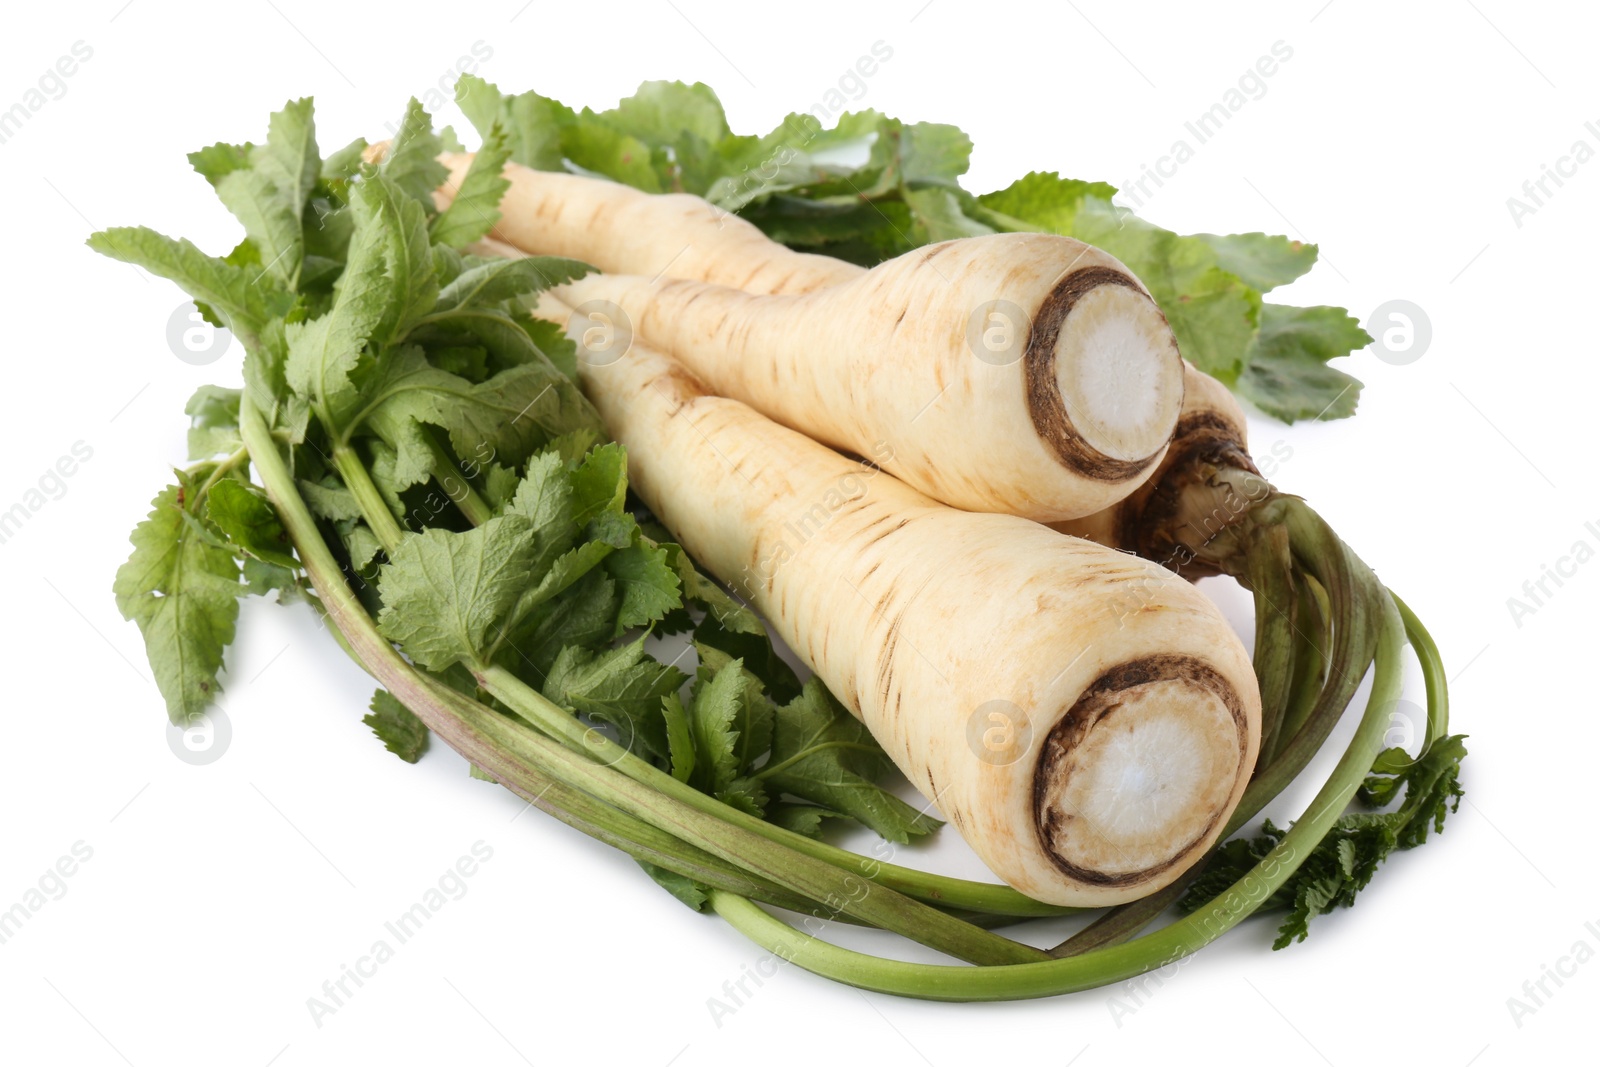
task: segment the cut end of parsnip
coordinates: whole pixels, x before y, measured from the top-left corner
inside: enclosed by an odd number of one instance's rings
[[[1117,887],[1167,883],[1199,856],[1230,813],[1241,775],[1248,773],[1248,729],[1235,692],[1220,676],[1192,660],[1171,660],[1126,665],[1101,678],[1052,731],[1041,750],[1035,781],[1035,818],[1044,848],[1064,874],[1087,884]]]
[[[1068,465],[1106,481],[1120,481],[1140,475],[1157,460],[1171,438],[1183,401],[1183,365],[1172,330],[1162,312],[1131,276],[1113,267],[1095,266],[1072,271],[1059,282],[1038,312],[1028,350],[1029,399],[1035,424]]]

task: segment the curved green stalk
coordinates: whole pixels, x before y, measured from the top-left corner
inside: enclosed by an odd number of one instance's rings
[[[1430,634],[1405,602],[1390,591],[1404,623],[1408,639],[1418,658],[1424,678],[1428,716],[1428,734],[1423,747],[1440,739],[1448,733],[1449,719],[1448,681],[1439,649]]]
[[[1401,654],[1405,630],[1392,600],[1378,587],[1374,595],[1380,599],[1375,678],[1371,695],[1355,736],[1332,774],[1305,813],[1263,861],[1207,906],[1143,938],[1073,956],[1032,964],[971,968],[888,960],[845,949],[804,934],[743,898],[716,891],[710,896],[713,909],[765,949],[814,973],[864,989],[934,1000],[986,1001],[1043,997],[1095,987],[1175,964],[1238,924],[1284,883],[1327,833],[1361,786],[1383,742],[1389,707],[1401,690]]]
[[[1264,759],[1273,751],[1280,726],[1292,695],[1297,601],[1288,530],[1279,524],[1258,526],[1247,541],[1246,576],[1254,598],[1256,627],[1253,660],[1262,706],[1262,720],[1260,750]]]

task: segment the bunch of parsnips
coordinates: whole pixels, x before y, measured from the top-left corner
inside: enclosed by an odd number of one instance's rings
[[[945,1000],[1046,996],[1128,978],[1196,950],[1258,909],[1288,908],[1278,945],[1303,937],[1310,917],[1351,901],[1391,851],[1420,844],[1457,801],[1461,738],[1449,735],[1440,657],[1418,621],[1301,500],[1273,490],[1249,460],[1243,415],[1225,387],[1184,359],[1185,335],[1152,286],[1108,252],[944,188],[983,228],[867,266],[789,248],[706,200],[563,171],[572,156],[636,142],[670,174],[708,173],[707,139],[650,142],[705,127],[708,89],[656,84],[600,116],[464,79],[462,102],[485,141],[468,155],[413,101],[393,142],[319,153],[309,99],[273,114],[265,145],[214,144],[189,157],[247,233],[225,258],[141,228],[97,232],[90,246],[177,282],[246,348],[244,389],[202,388],[190,403],[192,465],[158,496],[114,585],[123,614],[138,622],[173,721],[189,723],[212,703],[242,594],[272,594],[324,614],[347,653],[380,683],[366,720],[390,750],[414,762],[436,734],[489,779],[633,858],[666,889],[809,970],[866,988]],[[962,880],[855,854],[824,841],[826,822],[851,819],[900,844],[936,829],[935,807],[1006,884]],[[1306,813],[1288,829],[1232,838],[1309,763],[1372,667],[1373,691],[1348,749]],[[834,165],[811,161],[740,205],[768,224],[847,234]],[[977,966],[904,963],[844,949],[795,929],[785,912],[874,925]],[[925,240],[953,221],[898,147],[864,202],[885,216],[894,196]],[[1427,679],[1428,719],[1419,756],[1382,748],[1408,639]],[[1213,606],[1182,577],[1221,573],[1251,589],[1258,613],[1254,661]],[[1048,952],[995,932],[995,928],[1091,908],[1107,909]],[[647,652],[646,637],[688,633],[698,658],[693,678]],[[1263,269],[1274,245],[1216,237],[1217,253]],[[920,812],[878,783],[892,763],[929,801]],[[769,626],[814,673],[803,683],[769,641]],[[897,144],[931,140],[895,123]],[[1185,916],[1141,933],[1177,903]]]

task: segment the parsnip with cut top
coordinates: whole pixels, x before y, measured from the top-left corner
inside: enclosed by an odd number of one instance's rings
[[[759,296],[709,283],[612,275],[591,276],[563,288],[561,298],[583,310],[600,301],[618,306],[636,331],[685,363],[711,387],[835,448],[866,456],[888,444],[894,453],[885,467],[911,485],[952,506],[1052,521],[1089,515],[1129,494],[1163,457],[1182,402],[1182,362],[1167,321],[1141,284],[1114,258],[1074,239],[1040,234],[996,234],[937,244],[896,258],[841,284],[798,296]]]
[[[752,600],[778,633],[867,726],[908,778],[944,813],[995,874],[1031,897],[1063,905],[1104,905],[1136,899],[1173,881],[1214,843],[1251,775],[1259,741],[1259,694],[1247,652],[1211,603],[1176,576],[1149,563],[1008,515],[967,513],[943,506],[866,463],[842,456],[732,400],[713,395],[686,369],[641,341],[616,359],[580,361],[584,386],[613,436],[628,448],[632,486],[696,559]],[[570,312],[546,298],[541,313],[563,322]]]
[[[867,269],[830,257],[797,252],[769,239],[751,224],[721,212],[697,196],[648,194],[605,179],[536,171],[511,164],[504,173],[510,183],[497,232],[523,253],[570,255],[620,274],[657,275],[729,285],[760,296],[799,295],[861,281]],[[1170,443],[1157,465],[1131,492],[1095,512],[1054,523],[1057,529],[1122,549],[1141,550],[1192,577],[1214,572],[1184,548],[1192,533],[1177,539],[1169,527],[1183,510],[1182,497],[1214,462],[1253,472],[1245,445],[1245,417],[1226,387],[1185,361],[1183,365],[1183,400]],[[446,200],[472,158],[470,154],[445,157],[455,180],[438,194]],[[1203,516],[1206,528],[1217,526],[1216,516]],[[611,219],[621,217],[626,224],[613,232]],[[694,362],[694,349],[674,350]],[[932,488],[929,494],[957,504]],[[604,213],[597,211],[600,204],[613,205]]]

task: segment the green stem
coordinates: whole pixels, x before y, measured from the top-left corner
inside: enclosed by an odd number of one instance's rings
[[[1296,596],[1288,531],[1284,526],[1274,524],[1258,527],[1250,536],[1246,562],[1248,585],[1254,596],[1256,628],[1253,662],[1258,681],[1262,705],[1262,726],[1260,750],[1264,755],[1272,751],[1292,693],[1296,619]]]
[[[1041,997],[1076,991],[1126,979],[1180,961],[1238,924],[1283,884],[1332,827],[1358,790],[1383,744],[1389,708],[1402,689],[1401,655],[1404,633],[1399,614],[1381,587],[1372,589],[1380,601],[1375,678],[1370,699],[1352,742],[1309,808],[1264,860],[1208,905],[1146,937],[1070,957],[1029,964],[975,968],[913,963],[884,959],[835,946],[797,930],[745,899],[713,891],[711,906],[730,923],[771,952],[817,974],[865,989],[934,1000],[983,1001]]]
[[[425,426],[424,435],[434,459],[433,474],[435,481],[471,524],[475,526],[483,525],[493,517],[493,510],[479,494],[461,470],[456,460],[438,439],[438,431]]]
[[[249,449],[243,446],[217,464],[206,479],[185,504],[192,511],[223,476],[249,458]]]
[[[1326,612],[1325,596],[1315,579],[1296,568],[1295,572],[1297,581],[1294,668],[1290,695],[1284,718],[1271,745],[1263,745],[1261,759],[1266,762],[1275,761],[1279,749],[1286,740],[1298,734],[1314,709],[1329,672],[1328,658],[1331,648],[1331,624]]]
[[[1333,633],[1328,659],[1330,671],[1303,724],[1287,737],[1265,772],[1259,772],[1246,792],[1246,802],[1259,795],[1269,800],[1283,790],[1313,758],[1351,702],[1374,656],[1376,602],[1379,597],[1387,611],[1393,603],[1371,572],[1316,513],[1294,498],[1280,498],[1282,520],[1289,526],[1292,548],[1298,562],[1321,586],[1328,595],[1328,614]]]
[[[333,453],[334,466],[357,502],[368,525],[386,552],[392,554],[404,532],[354,447],[346,444],[335,447]]]
[[[1449,727],[1448,681],[1439,649],[1429,633],[1417,617],[1405,603],[1391,592],[1406,629],[1407,636],[1420,663],[1423,675],[1428,706],[1428,733],[1423,748],[1447,735]]]
[[[1131,939],[1179,900],[1193,880],[1203,871],[1207,858],[1203,858],[1176,880],[1151,895],[1110,909],[1094,921],[1049,951],[1053,959],[1081,955],[1093,950],[1123,943]]]

